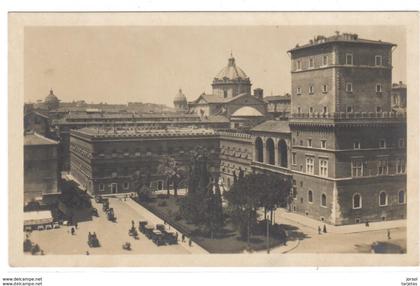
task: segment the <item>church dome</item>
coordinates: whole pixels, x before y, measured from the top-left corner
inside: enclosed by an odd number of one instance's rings
[[[183,94],[182,89],[179,89],[179,91],[176,95],[174,99],[174,103],[180,103],[187,102],[187,99],[185,95]]]
[[[55,96],[53,91],[51,88],[49,95],[45,98],[45,102],[48,103],[54,103],[59,101],[57,97],[58,96]]]
[[[49,110],[55,109],[59,108],[59,101],[58,97],[54,94],[53,90],[51,89],[49,94],[45,99],[45,104]]]
[[[230,80],[239,80],[237,79],[244,80],[248,80],[248,78],[244,71],[239,67],[237,66],[235,62],[235,58],[231,56],[228,61],[228,65],[225,67],[216,75],[215,79],[217,79],[222,80],[226,78]]]

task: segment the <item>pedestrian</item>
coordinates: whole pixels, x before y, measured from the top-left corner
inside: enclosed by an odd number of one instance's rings
[[[89,256],[90,255],[89,251],[86,251],[86,255]]]
[[[182,234],[182,242],[185,242],[185,234]]]
[[[178,241],[178,232],[176,232],[175,237],[176,237],[176,241]]]
[[[326,233],[327,233],[327,229],[325,223],[323,227],[323,232]]]
[[[133,219],[131,222],[132,226],[133,229],[135,226],[134,227],[135,223]]]
[[[387,231],[387,237],[389,241],[391,238],[391,233],[389,229]]]
[[[321,228],[322,227],[318,226],[318,234],[321,235]]]
[[[75,223],[75,227],[77,230],[78,227],[78,223],[76,221]]]
[[[75,233],[75,228],[73,226],[71,229],[71,234],[74,235]]]
[[[164,221],[164,225],[168,224],[167,223],[165,219]]]
[[[190,236],[189,241],[188,243],[190,248],[192,245],[192,239]]]
[[[367,220],[365,224],[366,227],[369,227],[369,221]]]

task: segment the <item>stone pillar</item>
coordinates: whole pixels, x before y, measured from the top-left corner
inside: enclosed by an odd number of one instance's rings
[[[266,146],[266,141],[267,141],[265,137],[260,139],[262,139],[263,146],[262,150],[263,156],[263,163],[267,163],[268,161],[268,154]]]
[[[272,141],[274,141],[274,155],[275,159],[274,157],[275,164],[276,166],[280,165],[279,154],[279,150],[278,146],[279,140],[280,139],[276,138]]]

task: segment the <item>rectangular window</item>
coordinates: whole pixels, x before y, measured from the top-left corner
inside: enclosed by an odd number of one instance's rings
[[[384,175],[388,174],[388,160],[386,159],[382,159],[378,161],[378,175]]]
[[[324,106],[323,108],[323,112],[324,114],[328,112],[328,110],[327,106]]]
[[[310,174],[314,174],[314,157],[306,157],[306,173]]]
[[[313,94],[314,92],[314,87],[315,86],[311,85],[309,87],[309,94]]]
[[[347,84],[346,82],[346,92],[350,92],[349,93],[353,92],[352,83],[348,82]]]
[[[123,184],[123,188],[126,190],[129,189],[129,183],[128,182],[124,182]]]
[[[376,109],[377,114],[378,113],[382,112],[382,107],[381,106],[377,106]]]
[[[298,60],[296,62],[296,70],[301,70],[301,62],[302,61]]]
[[[359,177],[363,176],[363,164],[362,160],[358,159],[356,159],[351,161],[352,169],[352,177]]]
[[[296,92],[297,95],[301,95],[301,88],[299,87],[297,87]]]
[[[313,113],[313,107],[310,107],[309,110],[310,113]]]
[[[307,141],[307,145],[308,147],[312,147],[312,139],[308,139]]]
[[[294,152],[292,152],[292,164],[295,165],[297,164],[296,159],[296,153]]]
[[[117,183],[112,183],[111,186],[111,192],[113,193],[117,193],[118,191]]]
[[[117,177],[117,172],[112,172],[112,177]]]
[[[99,191],[102,192],[105,190],[104,184],[100,183],[102,184],[99,184]]]
[[[297,109],[297,113],[301,113],[301,107],[298,107]]]
[[[310,58],[309,61],[309,68],[314,68],[314,58]]]
[[[353,144],[353,149],[360,149],[360,141],[354,141]]]
[[[401,159],[397,159],[396,164],[396,172],[399,174],[404,174],[406,171],[406,163],[404,158],[399,158]]]
[[[381,139],[380,141],[379,139],[379,148],[384,149],[386,148],[386,140],[385,139]]]
[[[323,58],[323,64],[322,62],[323,66],[327,66],[328,62],[328,56],[324,55]]]
[[[382,66],[382,56],[378,55],[376,55],[375,58],[375,66]]]
[[[140,152],[138,150],[136,153],[135,151],[135,156],[138,157],[140,156]]]
[[[325,83],[323,86],[322,84],[322,93],[327,93],[328,91],[328,87]]]
[[[320,172],[320,176],[324,177],[328,177],[328,160],[324,159],[320,159],[319,164]]]
[[[347,113],[352,113],[353,111],[353,110],[352,106],[347,106],[347,110],[346,108]]]
[[[346,56],[346,65],[353,65],[353,54],[349,53],[347,53]]]
[[[382,85],[380,84],[376,84],[376,91],[377,93],[381,93],[382,91]]]
[[[326,149],[326,145],[327,141],[325,140],[321,140],[321,147],[322,149]]]

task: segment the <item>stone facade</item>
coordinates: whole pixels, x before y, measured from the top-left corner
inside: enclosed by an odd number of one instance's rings
[[[70,173],[90,194],[103,194],[136,192],[141,182],[147,181],[155,189],[166,189],[165,177],[157,171],[160,159],[164,156],[169,156],[175,159],[178,165],[187,168],[190,161],[191,152],[198,146],[205,148],[209,155],[209,169],[212,176],[217,179],[220,165],[219,152],[219,143],[217,136],[213,130],[201,129],[144,130],[103,130],[87,129],[72,130],[70,140],[71,164]]]
[[[59,175],[57,149],[59,143],[33,132],[25,134],[24,139],[24,205],[32,201],[41,201],[45,195],[56,194],[59,192]]]

